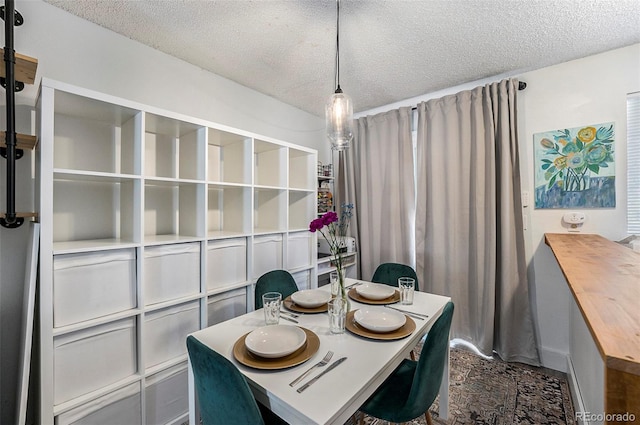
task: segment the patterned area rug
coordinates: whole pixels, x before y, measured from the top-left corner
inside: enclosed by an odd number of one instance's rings
[[[566,375],[550,369],[534,367],[518,363],[508,363],[497,359],[487,360],[461,348],[452,348],[450,359],[450,384],[449,419],[445,421],[438,417],[438,399],[430,410],[435,423],[449,425],[468,424],[491,425],[531,424],[539,425],[546,424],[575,424],[575,416]],[[376,425],[387,423],[370,417],[365,417],[365,424]],[[408,422],[413,425],[422,425],[426,423],[424,416]]]

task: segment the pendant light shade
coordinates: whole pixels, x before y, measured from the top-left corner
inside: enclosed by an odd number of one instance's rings
[[[337,8],[337,20],[335,70],[335,78],[336,88],[335,93],[331,96],[326,105],[325,111],[327,136],[333,150],[341,151],[348,148],[353,136],[353,105],[350,97],[343,92],[340,86],[339,56],[339,0],[336,0]]]
[[[328,138],[332,149],[340,151],[348,148],[353,136],[353,105],[350,97],[344,93],[339,87],[328,101],[325,108],[326,116],[326,129]]]

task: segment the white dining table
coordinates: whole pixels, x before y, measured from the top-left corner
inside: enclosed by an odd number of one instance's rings
[[[259,309],[193,333],[195,338],[233,362],[245,377],[256,399],[290,424],[344,424],[374,392],[422,339],[442,312],[450,297],[420,292],[415,292],[413,305],[401,305],[397,302],[393,306],[404,310],[429,315],[425,320],[412,319],[416,325],[415,331],[408,336],[401,339],[385,341],[358,336],[346,330],[343,334],[331,334],[329,327],[328,313],[304,314],[297,318],[298,324],[281,319],[279,324],[304,327],[319,336],[320,346],[316,353],[301,365],[279,370],[264,370],[247,367],[236,360],[233,353],[234,344],[245,334],[265,325],[263,310]],[[335,352],[329,364],[343,357],[348,357],[345,361],[299,394],[296,389],[328,367],[318,368],[293,388],[288,384],[302,373],[322,359],[329,350]],[[448,418],[449,355],[440,389],[439,416],[444,419]],[[200,423],[196,406],[193,372],[189,363],[189,383],[190,423]],[[369,306],[350,299],[352,311]],[[347,287],[363,281],[347,278]],[[328,285],[321,288],[328,291]]]

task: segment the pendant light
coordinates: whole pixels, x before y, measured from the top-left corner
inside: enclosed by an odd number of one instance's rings
[[[350,97],[343,92],[340,86],[339,61],[339,31],[340,1],[336,0],[337,8],[337,22],[335,68],[335,78],[336,90],[327,103],[325,110],[327,135],[333,150],[340,151],[348,148],[353,136],[353,105]]]

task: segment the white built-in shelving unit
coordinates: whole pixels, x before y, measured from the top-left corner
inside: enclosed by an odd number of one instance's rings
[[[150,107],[43,78],[38,103],[40,142],[37,146],[39,207],[41,222],[39,307],[40,311],[40,423],[61,425],[93,423],[178,424],[188,420],[186,334],[246,312],[253,307],[253,284],[264,271],[284,268],[292,272],[301,289],[317,286],[316,236],[308,231],[308,224],[316,215],[316,151],[307,148]]]

